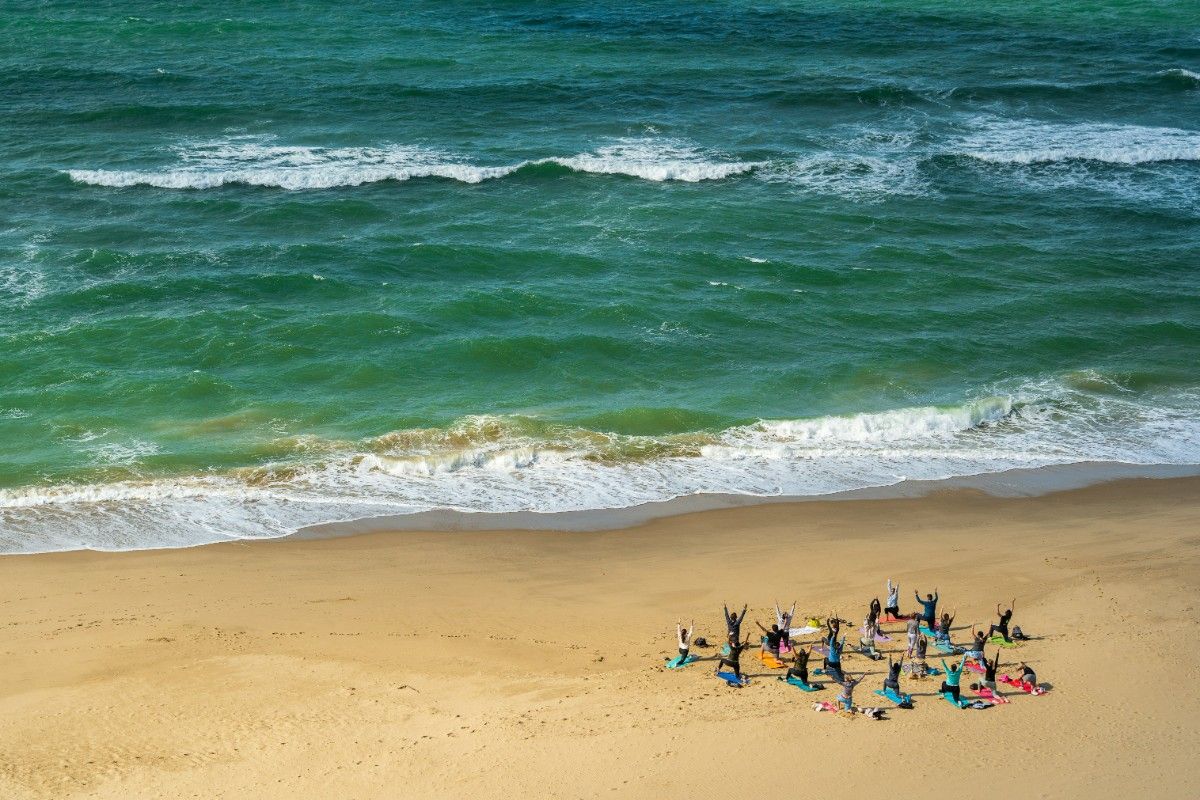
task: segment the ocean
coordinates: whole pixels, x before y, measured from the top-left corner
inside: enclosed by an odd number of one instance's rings
[[[1200,4],[1192,2],[495,2],[7,2],[0,18],[0,552],[166,547],[287,534],[309,525],[444,508],[472,512],[600,510],[707,493],[806,497],[1017,469],[1093,464],[1197,466],[1200,454]]]

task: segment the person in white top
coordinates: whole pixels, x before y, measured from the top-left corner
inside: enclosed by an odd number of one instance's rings
[[[884,611],[894,619],[899,619],[900,616],[898,604],[899,591],[900,587],[899,584],[893,584],[890,578],[887,579],[887,604]]]
[[[694,619],[687,629],[683,628],[681,622],[677,622],[677,637],[680,661],[681,663],[688,658],[692,634],[694,630]]]
[[[794,617],[796,606],[796,602],[794,602],[790,610],[785,613],[781,610],[777,600],[775,603],[775,613],[778,627],[781,633],[781,649],[785,651],[790,651],[790,630]]]

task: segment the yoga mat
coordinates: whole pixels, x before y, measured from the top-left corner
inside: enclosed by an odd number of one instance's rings
[[[667,660],[665,666],[670,669],[678,669],[700,660],[701,659],[697,656],[689,654],[685,660],[678,656]]]
[[[912,705],[912,700],[911,695],[905,695],[901,696],[891,689],[886,689],[882,690],[875,690],[874,694],[885,698],[899,705],[907,703]]]
[[[740,682],[738,680],[735,674],[731,672],[717,672],[716,676],[722,679],[730,685],[739,688],[749,684],[749,679],[745,678]]]

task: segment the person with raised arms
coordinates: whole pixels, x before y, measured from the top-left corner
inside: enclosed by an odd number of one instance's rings
[[[836,681],[841,682],[843,676],[841,664],[841,657],[845,642],[844,636],[840,641],[832,634],[827,643],[827,653],[825,657],[825,671],[829,675]]]
[[[969,658],[973,659],[981,664],[985,661],[984,652],[984,647],[987,641],[987,635],[982,631],[977,630],[972,625],[972,642],[965,650],[965,656]]]
[[[960,684],[962,673],[965,667],[965,659],[958,662],[952,667],[948,666],[943,658],[941,663],[946,673],[945,679],[942,684],[940,691],[943,693],[948,693],[952,695],[956,703],[960,702],[960,693],[961,689]]]
[[[988,633],[988,638],[999,632],[1006,643],[1012,642],[1009,632],[1009,623],[1013,614],[1013,609],[1015,606],[1015,597],[1009,608],[1002,612],[999,602],[996,607],[996,612],[999,617],[999,622],[990,626]]]
[[[794,665],[788,669],[785,678],[796,678],[806,685],[809,683],[808,662],[810,655],[810,650],[807,648],[798,648],[795,652]]]
[[[941,644],[948,646],[950,645],[950,631],[956,614],[944,612],[941,617],[938,627],[935,631],[935,642]]]
[[[865,624],[868,628],[874,623],[876,627],[880,618],[882,607],[878,598],[874,598],[869,605],[868,615]]]
[[[939,598],[936,587],[934,593],[926,595],[926,599],[922,599],[917,591],[915,595],[917,601],[923,608],[922,615],[922,619],[926,624],[928,628],[932,629],[936,618],[936,608]]]
[[[982,661],[985,670],[983,679],[980,684],[993,692],[997,692],[996,677],[1000,661],[1001,650],[998,647],[995,658],[989,662],[985,656]]]
[[[889,690],[893,691],[896,695],[900,696],[899,683],[899,676],[901,672],[904,656],[902,655],[898,661],[894,662],[889,654],[889,667],[888,676],[884,678],[883,688],[886,693]]]
[[[694,620],[692,620],[688,628],[683,628],[681,621],[677,621],[677,640],[679,652],[678,664],[682,665],[686,662],[689,654],[692,635],[694,631]]]
[[[778,601],[776,601],[775,606],[776,622],[782,634],[781,649],[791,649],[790,638],[790,629],[793,623],[796,606],[795,600],[790,610],[785,613],[781,611]]]
[[[839,682],[841,686],[841,693],[837,698],[838,704],[848,711],[853,711],[853,694],[854,688],[864,679],[865,673],[853,679],[850,675],[840,677]]]
[[[782,632],[778,624],[773,624],[770,629],[766,628],[759,622],[755,620],[755,623],[765,635],[763,638],[764,649],[775,658],[779,658],[782,639]]]
[[[728,666],[740,684],[745,682],[740,667],[740,658],[744,650],[750,647],[750,642],[747,640],[743,642],[735,641],[730,642],[729,653],[720,656],[719,661],[714,673],[719,675],[723,667]]]
[[[894,620],[898,620],[900,617],[898,602],[900,588],[899,584],[893,584],[892,580],[888,577],[887,582],[887,604],[884,609],[884,612],[889,615]]]
[[[740,615],[729,611],[727,604],[723,605],[725,622],[727,629],[727,640],[730,646],[741,640],[741,625],[747,612],[748,604],[744,605]]]

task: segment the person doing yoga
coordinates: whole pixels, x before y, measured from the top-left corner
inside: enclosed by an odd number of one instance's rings
[[[790,630],[794,617],[796,606],[796,602],[794,602],[790,610],[786,613],[782,612],[776,600],[775,608],[776,622],[782,634],[782,646],[790,649]]]
[[[744,650],[750,647],[750,642],[748,640],[744,642],[730,641],[729,652],[725,655],[720,656],[718,664],[714,672],[720,674],[722,667],[728,666],[739,682],[744,680],[742,674],[740,667],[740,658]]]
[[[942,613],[938,627],[935,632],[935,642],[950,644],[950,633],[951,627],[955,618],[955,614],[947,613]]]
[[[797,678],[805,684],[809,684],[808,662],[811,651],[807,648],[796,650],[795,654],[794,665],[787,670],[786,678]]]
[[[926,599],[922,600],[919,594],[915,592],[916,601],[923,607],[922,618],[928,627],[932,629],[936,616],[936,608],[939,598],[936,588],[934,594],[927,594]]]
[[[957,703],[960,699],[960,685],[961,677],[965,664],[965,660],[956,663],[953,668],[949,667],[943,658],[942,665],[946,673],[946,677],[942,684],[940,691],[944,693],[949,692]]]
[[[832,635],[827,642],[827,653],[824,660],[824,669],[834,680],[841,681],[843,676],[841,664],[841,657],[845,642],[845,637],[839,641]]]
[[[1036,688],[1038,684],[1036,674],[1032,667],[1021,661],[1019,665],[1022,671],[1021,677],[1021,681]]]
[[[855,678],[848,676],[843,676],[839,682],[841,686],[841,692],[837,699],[838,705],[848,711],[853,711],[853,694],[854,688],[864,679],[865,673]]]
[[[687,659],[690,647],[691,639],[694,629],[694,619],[687,629],[683,628],[681,622],[677,621],[677,637],[679,652],[679,658],[681,663]]]
[[[889,577],[887,583],[887,604],[884,611],[894,619],[899,619],[900,613],[898,603],[899,591],[900,587],[899,584],[893,584]]]
[[[990,626],[988,634],[989,639],[996,632],[1000,633],[1005,642],[1011,643],[1012,640],[1009,633],[1009,623],[1013,614],[1013,609],[1015,606],[1015,597],[1009,608],[1001,613],[1000,603],[996,607],[996,612],[999,617],[999,622]]]
[[[983,651],[987,641],[987,635],[982,631],[978,631],[972,626],[972,642],[965,651],[966,656],[982,663],[985,660]]]
[[[893,662],[889,654],[889,670],[888,675],[884,680],[883,687],[885,691],[891,690],[899,695],[899,677],[902,667],[904,656],[901,656],[900,660]]]
[[[782,633],[778,624],[773,624],[769,630],[760,623],[756,621],[755,623],[764,633],[763,645],[765,650],[778,659],[780,651],[780,647],[782,640]]]
[[[982,662],[985,672],[981,685],[993,691],[997,691],[996,682],[996,675],[999,664],[1001,651],[998,647],[994,660],[989,661],[984,657]]]
[[[914,616],[908,620],[906,628],[908,643],[907,654],[910,658],[913,654],[920,634],[920,619]]]
[[[727,605],[723,605],[724,611],[724,617],[727,628],[727,640],[731,647],[741,639],[741,625],[747,612],[748,604],[743,607],[740,615],[729,611]]]
[[[877,597],[870,602],[866,624],[869,628],[873,623],[877,625],[879,620],[882,608],[881,603]]]
[[[914,676],[923,676],[927,674],[928,669],[926,661],[928,644],[928,639],[923,635],[918,635],[916,644],[914,661],[911,666],[911,671]]]

